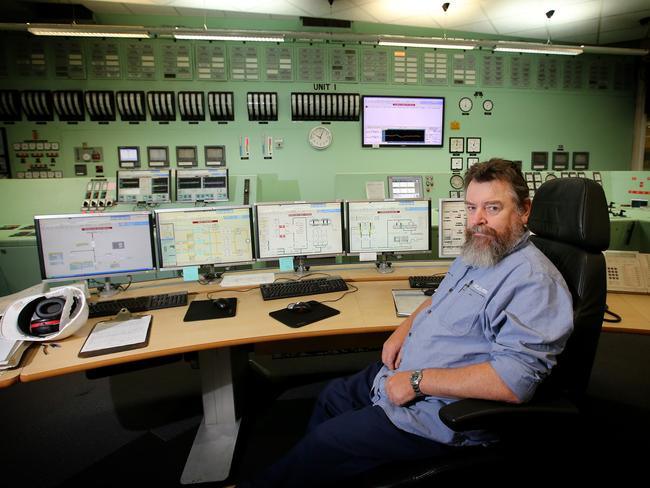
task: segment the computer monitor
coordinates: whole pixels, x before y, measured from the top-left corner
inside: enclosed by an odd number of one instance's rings
[[[150,169],[148,170],[121,170],[117,171],[117,201],[121,203],[144,204],[154,204],[167,203],[171,201],[171,171],[167,169]]]
[[[465,200],[461,198],[439,198],[438,228],[439,232],[438,241],[438,254],[439,258],[454,258],[460,255],[465,240],[466,214]]]
[[[109,295],[116,290],[110,285],[110,277],[121,275],[129,275],[156,270],[153,237],[153,219],[148,211],[132,212],[54,215],[35,216],[34,220],[41,274],[44,280],[59,281],[67,280],[105,278],[106,283],[102,294]]]
[[[176,269],[192,266],[202,266],[201,273],[205,276],[217,277],[221,274],[215,272],[215,266],[223,267],[232,265],[252,263],[254,259],[252,210],[250,206],[235,206],[231,207],[209,207],[155,210],[155,216],[157,235],[156,240],[160,269]]]
[[[226,201],[229,199],[228,190],[228,170],[225,168],[209,168],[205,169],[178,169],[176,172],[176,200],[179,202],[192,202],[201,201],[205,202],[218,201]]]
[[[427,199],[404,199],[394,200],[374,200],[352,201],[347,202],[347,241],[349,254],[375,253],[380,254],[377,264],[378,271],[385,273],[392,271],[388,257],[395,254],[426,252],[431,251],[431,201]]]
[[[325,202],[287,202],[259,203],[255,205],[255,212],[257,257],[262,260],[269,260],[290,257],[294,257],[294,268],[299,274],[310,268],[304,264],[307,257],[319,257],[343,255],[344,251],[343,244],[344,231],[343,220],[343,201],[327,201]]]

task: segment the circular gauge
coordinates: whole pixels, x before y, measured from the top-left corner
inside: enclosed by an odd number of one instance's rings
[[[485,100],[484,100],[482,105],[485,112],[490,112],[493,110],[494,104],[492,101],[492,100],[487,99]]]
[[[551,173],[550,173],[546,175],[545,180],[545,181],[549,181],[557,178],[555,174]]]
[[[458,190],[462,189],[464,184],[464,180],[462,176],[457,174],[455,174],[451,176],[450,180],[450,184],[453,189]]]
[[[473,102],[471,98],[467,97],[462,97],[459,102],[459,108],[460,108],[462,112],[468,112],[472,110],[473,106]]]
[[[316,149],[326,149],[332,142],[332,134],[331,130],[327,127],[323,126],[317,126],[310,130],[308,139],[311,146]]]

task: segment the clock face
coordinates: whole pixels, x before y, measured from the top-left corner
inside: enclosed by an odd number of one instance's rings
[[[459,104],[459,108],[460,108],[462,112],[468,112],[472,110],[473,106],[473,102],[471,98],[467,97],[464,97],[460,99]]]
[[[488,99],[483,101],[483,110],[486,112],[491,112],[494,106],[494,103],[490,100]]]
[[[332,133],[330,129],[324,126],[317,126],[310,130],[308,139],[311,146],[316,149],[326,149],[331,144],[332,140]]]

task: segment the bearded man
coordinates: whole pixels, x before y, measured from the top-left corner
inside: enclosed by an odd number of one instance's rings
[[[443,406],[466,397],[519,403],[528,401],[555,364],[573,328],[572,297],[561,275],[550,261],[531,242],[526,227],[531,207],[527,185],[520,170],[508,161],[492,159],[472,166],[465,175],[465,195],[467,215],[466,241],[461,256],[454,261],[437,291],[395,330],[383,345],[381,361],[350,377],[335,379],[321,392],[304,438],[279,461],[253,479],[242,482],[237,486],[276,487],[329,486],[388,462],[429,457],[443,453],[451,446],[470,446],[495,440],[486,431],[454,432],[444,425],[437,414]]]

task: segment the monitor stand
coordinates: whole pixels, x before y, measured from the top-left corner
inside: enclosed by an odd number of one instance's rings
[[[310,266],[305,264],[306,260],[306,256],[295,256],[294,259],[293,265],[295,273],[299,276],[302,276],[309,272]]]
[[[388,259],[393,253],[381,253],[376,262],[377,271],[382,274],[386,274],[394,272],[393,268],[391,267],[392,263]]]
[[[206,284],[215,284],[221,281],[223,273],[216,270],[216,267],[213,265],[203,265],[199,267],[200,280]]]
[[[114,295],[119,292],[119,287],[115,285],[110,282],[110,278],[106,277],[104,280],[104,284],[100,287],[98,287],[99,295],[101,298],[105,298],[110,297]]]

